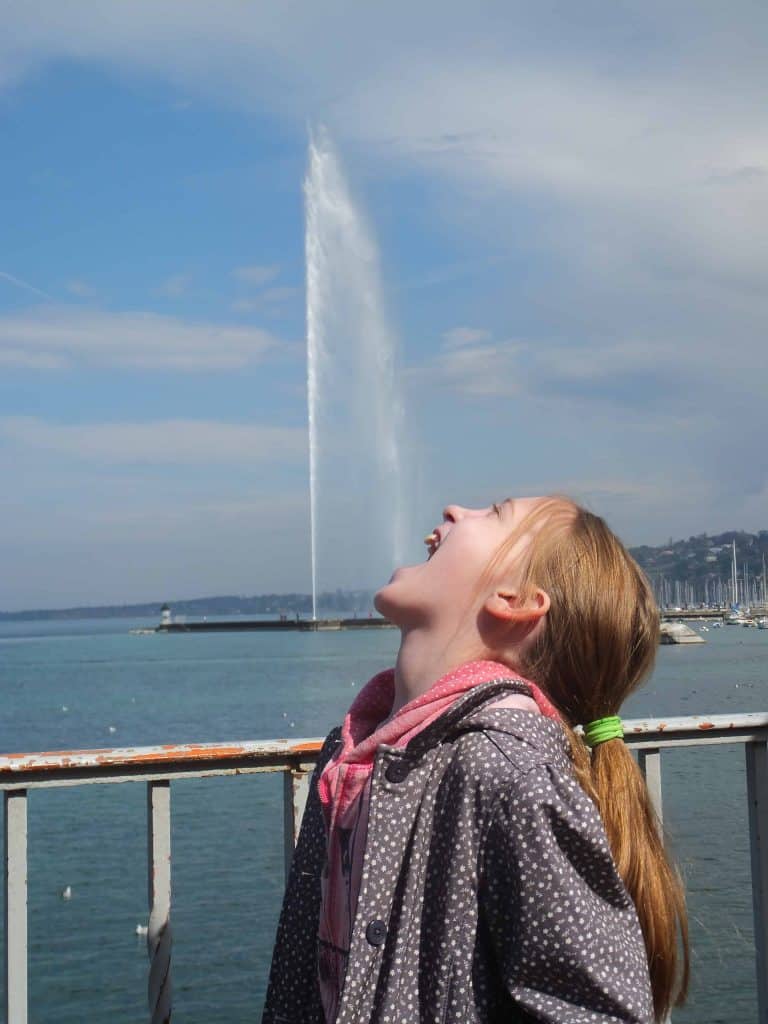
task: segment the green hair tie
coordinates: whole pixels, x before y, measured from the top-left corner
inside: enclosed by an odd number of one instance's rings
[[[619,716],[614,715],[595,720],[587,724],[584,728],[584,741],[591,748],[612,739],[618,738],[622,739],[624,735],[622,722]]]

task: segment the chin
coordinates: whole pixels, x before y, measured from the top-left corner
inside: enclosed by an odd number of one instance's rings
[[[378,612],[396,626],[403,627],[412,626],[423,619],[423,613],[418,588],[409,585],[409,569],[414,567],[403,567],[395,570],[389,581],[375,593],[373,604]]]
[[[387,590],[390,588],[391,580],[376,592],[373,599],[373,605],[376,610],[385,617],[389,618],[389,603],[387,600]]]
[[[376,610],[383,616],[396,623],[401,603],[398,599],[397,594],[398,587],[397,586],[398,579],[403,571],[402,569],[396,569],[393,573],[388,582],[375,593],[373,603]]]

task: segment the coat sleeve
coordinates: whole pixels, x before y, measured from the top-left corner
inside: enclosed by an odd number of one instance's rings
[[[635,909],[612,860],[603,826],[596,808],[571,774],[544,763],[521,774],[497,797],[485,840],[479,904],[504,991],[520,1011],[545,1024],[606,1024],[612,1022],[651,1024],[653,1013],[645,947]]]

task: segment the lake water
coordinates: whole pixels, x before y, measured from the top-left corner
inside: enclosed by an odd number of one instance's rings
[[[395,632],[193,634],[133,636],[127,630],[148,623],[125,620],[0,624],[0,675],[3,697],[0,752],[174,743],[321,736],[338,723],[356,691],[373,673],[392,662],[399,635]],[[29,800],[29,915],[31,1020],[40,1024],[75,1024],[105,1018],[116,1024],[146,1021],[146,941],[134,935],[137,923],[146,923],[146,797],[143,783],[32,791]],[[277,775],[172,782],[174,1020],[202,1024],[218,1019],[237,1024],[259,1021],[282,887],[282,781]],[[743,748],[723,747],[664,754],[665,819],[688,885],[693,945],[692,995],[688,1007],[675,1013],[675,1022],[756,1023],[751,897]],[[706,645],[661,647],[656,672],[646,688],[624,708],[627,717],[768,711],[768,632],[732,627],[708,632]],[[69,902],[59,896],[66,884],[74,891]]]

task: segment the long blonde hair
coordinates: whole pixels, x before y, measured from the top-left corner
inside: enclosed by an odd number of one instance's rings
[[[602,519],[565,498],[553,497],[541,502],[497,552],[489,571],[501,564],[523,532],[535,531],[520,586],[521,601],[537,586],[547,592],[552,603],[544,622],[523,655],[522,672],[543,688],[565,719],[577,779],[599,808],[616,866],[635,905],[646,945],[656,1020],[664,1020],[671,1006],[684,1002],[689,978],[689,951],[684,890],[678,872],[665,851],[663,838],[645,781],[625,743],[620,738],[602,743],[590,752],[572,726],[618,713],[622,704],[652,670],[658,643],[659,615],[648,581],[624,547]]]

